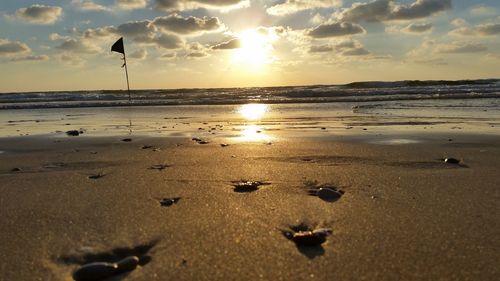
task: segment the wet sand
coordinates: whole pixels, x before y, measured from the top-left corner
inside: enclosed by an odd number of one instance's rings
[[[233,142],[223,148],[217,138],[203,145],[185,136],[174,138],[156,138],[135,136],[89,137],[13,137],[0,139],[0,230],[0,280],[72,280],[72,273],[83,264],[98,261],[115,262],[129,255],[139,256],[143,262],[137,269],[108,280],[495,280],[500,276],[498,264],[500,257],[499,197],[500,141],[497,135],[452,135],[436,135],[420,136],[421,142],[389,141],[409,138],[391,138],[386,141],[370,141],[363,135],[342,140],[323,138],[283,138],[279,141]],[[299,247],[282,233],[300,224],[315,228],[330,228],[332,233],[320,247]],[[329,203],[307,193],[311,185],[326,184],[344,192],[340,199]],[[235,192],[236,181],[258,181],[266,183],[249,192]],[[443,163],[446,156],[461,160],[459,165]],[[121,141],[130,137],[132,142]]]

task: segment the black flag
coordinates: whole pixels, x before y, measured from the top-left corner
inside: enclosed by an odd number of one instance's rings
[[[125,54],[123,41],[123,37],[118,40],[112,45],[111,50],[112,51],[119,53]]]

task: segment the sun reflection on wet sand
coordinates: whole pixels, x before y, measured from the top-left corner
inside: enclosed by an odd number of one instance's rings
[[[263,128],[257,124],[253,123],[258,120],[262,120],[267,112],[269,111],[269,106],[265,104],[246,104],[239,107],[237,111],[245,121],[250,122],[241,126],[239,136],[236,138],[240,141],[254,142],[257,141],[269,141],[273,139],[271,136],[265,133]]]
[[[256,141],[269,141],[273,139],[270,135],[266,134],[260,126],[254,125],[243,125],[242,128],[240,136],[236,138],[241,141],[253,142]]]

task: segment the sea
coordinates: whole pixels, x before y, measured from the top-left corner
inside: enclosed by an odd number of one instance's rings
[[[130,100],[127,91],[117,90],[0,93],[0,137],[38,135],[65,136],[66,131],[72,129],[81,131],[84,136],[139,134],[166,136],[193,136],[235,138],[250,135],[247,139],[265,141],[277,138],[281,135],[320,136],[344,135],[351,132],[378,135],[382,135],[386,132],[411,132],[414,136],[421,132],[463,132],[500,135],[500,79],[484,79],[480,80],[438,81],[357,82],[343,85],[318,85],[281,87],[139,90],[130,91]]]

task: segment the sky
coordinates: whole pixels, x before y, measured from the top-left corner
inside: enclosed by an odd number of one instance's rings
[[[368,1],[352,0],[76,0],[51,1],[2,0],[0,4],[0,92],[126,89],[125,75],[122,66],[121,54],[110,51],[111,46],[120,36],[124,38],[131,89],[279,86],[321,84],[338,84],[360,81],[422,80],[500,78],[500,0],[372,0]]]

